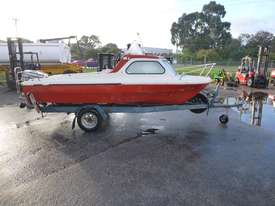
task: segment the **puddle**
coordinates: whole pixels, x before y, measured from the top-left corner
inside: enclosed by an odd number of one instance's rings
[[[157,132],[159,129],[154,128],[151,128],[147,129],[141,132],[142,137],[143,136],[153,134],[157,134]]]
[[[149,129],[141,130],[141,132],[138,132],[136,137],[135,138],[143,137],[144,136],[154,134],[159,134],[156,132],[160,129],[154,128],[147,128]]]
[[[70,140],[67,138],[63,135],[56,133],[54,133],[52,137],[53,141],[54,140],[59,144],[64,145]]]
[[[42,119],[42,117],[37,117],[37,118],[30,120],[24,121],[26,122],[16,123],[15,125],[17,129],[27,126],[30,126],[31,123],[36,121]]]
[[[231,103],[236,103],[240,100],[243,104],[243,108],[241,109],[234,108],[232,109],[238,112],[240,116],[240,120],[250,125],[262,127],[262,128],[267,129],[275,133],[275,95],[270,95],[266,93],[262,92],[251,92],[249,93],[243,90],[243,94],[239,98],[231,97],[228,98],[228,102]]]

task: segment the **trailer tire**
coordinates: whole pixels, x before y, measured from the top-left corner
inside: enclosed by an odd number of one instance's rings
[[[247,86],[250,87],[254,86],[253,85],[253,79],[251,78],[249,78],[247,82]]]
[[[199,104],[208,104],[208,98],[204,95],[200,93],[198,94],[190,100],[190,103]],[[202,113],[207,110],[207,108],[204,108],[200,109],[191,109],[190,111],[193,113],[198,114]]]
[[[220,123],[223,124],[227,124],[229,120],[229,119],[228,115],[224,114],[220,116],[219,119]]]
[[[79,127],[86,132],[92,132],[97,130],[102,124],[102,118],[100,114],[94,109],[87,108],[80,111],[77,116],[77,122]]]

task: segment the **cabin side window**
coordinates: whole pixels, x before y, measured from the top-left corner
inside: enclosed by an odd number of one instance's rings
[[[165,73],[165,69],[163,67],[159,62],[153,61],[136,61],[132,63],[127,67],[126,72],[128,74],[161,74]]]

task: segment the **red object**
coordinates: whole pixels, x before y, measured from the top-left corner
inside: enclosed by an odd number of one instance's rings
[[[129,60],[129,59],[136,58],[144,58],[149,59],[147,58],[152,59],[158,59],[160,58],[156,56],[146,55],[133,55],[130,54],[123,56],[121,60],[117,63],[115,67],[113,68],[112,73],[119,71]]]
[[[241,84],[247,85],[248,84],[248,80],[251,79],[253,79],[255,74],[256,73],[252,71],[246,72],[248,71],[244,71],[240,72],[242,71],[237,71],[236,73],[236,77],[235,77],[237,81]]]
[[[62,85],[46,85],[24,86],[22,91],[26,94],[32,93],[38,104],[50,102],[54,104],[98,104],[135,105],[141,104],[144,105],[166,105],[183,104],[202,90],[207,84],[181,85],[139,85],[108,84],[96,85],[93,84],[89,85]]]
[[[30,96],[35,98],[36,103],[41,104],[47,103],[56,104],[76,105],[87,104],[112,105],[175,105],[182,104],[189,100],[197,94],[210,83],[205,81],[193,83],[179,84],[167,84],[163,83],[153,84],[145,84],[141,83],[133,84],[110,83],[106,83],[76,84],[78,83],[70,84],[55,83],[47,84],[40,84],[38,79],[35,84],[27,84],[23,86],[22,90],[27,99],[30,100]],[[119,71],[131,58],[138,59],[159,59],[159,57],[146,55],[125,55],[117,64],[112,71],[113,73]],[[175,76],[176,79],[179,78]]]
[[[271,72],[271,78],[274,78],[275,80],[275,70],[274,68]]]

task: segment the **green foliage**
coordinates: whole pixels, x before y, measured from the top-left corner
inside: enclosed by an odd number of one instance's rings
[[[120,50],[117,46],[117,45],[113,43],[109,43],[105,45],[101,48],[100,47],[100,52],[103,53],[111,53],[115,54],[119,52]]]
[[[83,35],[77,43],[71,45],[71,51],[73,60],[74,59],[82,59],[97,58],[97,54],[100,53],[114,53],[114,54],[120,51],[116,44],[112,43],[109,43],[101,47],[101,43],[99,37],[95,35],[87,36]]]
[[[83,35],[77,43],[71,45],[71,51],[73,60],[74,59],[88,59],[92,57],[96,57],[97,53],[97,49],[101,44],[101,43],[98,36],[94,35],[89,36]]]
[[[7,83],[6,82],[6,75],[5,71],[1,71],[0,69],[0,85],[3,84]]]
[[[224,18],[224,17],[226,13],[224,6],[220,4],[218,4],[214,1],[210,1],[209,3],[203,6],[203,13],[206,14],[206,15],[211,17],[212,16],[218,16],[222,18]]]
[[[275,48],[275,39],[272,33],[265,31],[259,31],[255,34],[241,34],[239,37],[239,39],[241,43],[241,48],[243,49],[242,53],[245,55],[248,55],[253,57],[257,57],[258,50],[258,46],[272,47],[273,44]]]
[[[271,52],[270,54],[270,58],[271,60],[275,60],[275,52]]]
[[[101,44],[101,43],[98,36],[94,35],[88,36],[84,35],[84,37],[83,35],[79,41],[78,40],[79,47],[83,48],[84,49],[94,49],[100,46]]]
[[[207,61],[217,61],[219,59],[219,55],[217,51],[214,49],[200,49],[196,54],[196,59],[199,60],[204,60],[206,57]]]
[[[239,61],[241,57],[245,56],[246,55],[243,47],[241,44],[241,40],[239,38],[237,39],[232,39],[227,45],[224,49],[220,49],[218,52],[220,59],[223,59],[228,61],[228,64],[231,64],[232,61]]]
[[[271,52],[275,52],[275,38],[274,36],[271,42]]]
[[[182,48],[187,48],[194,52],[200,49],[206,49],[223,48],[229,42],[231,38],[230,29],[230,22],[223,22],[222,19],[226,13],[224,6],[218,4],[214,1],[212,1],[208,4],[203,6],[202,12],[195,12],[188,14],[184,13],[178,20],[178,21],[173,23],[170,31],[172,36],[171,40],[172,44],[176,45]]]
[[[215,79],[216,75],[217,77],[218,75],[223,68],[226,72],[229,72],[233,78],[237,68],[236,66],[227,66],[225,67],[214,67],[211,71],[209,75],[211,79]],[[179,68],[176,68],[177,73],[181,74],[182,73],[186,73],[190,75],[200,75],[201,71],[202,70],[195,69],[191,67],[183,67]]]
[[[226,60],[228,65],[234,61],[239,61],[244,56],[248,55],[257,59],[258,46],[266,46],[271,47],[271,52],[275,52],[275,39],[272,33],[265,31],[259,31],[254,34],[249,34],[245,33],[240,35],[237,39],[231,37],[230,30],[230,23],[222,21],[226,14],[226,11],[223,5],[219,4],[214,1],[210,1],[208,4],[204,5],[201,12],[195,12],[187,14],[184,12],[177,22],[172,23],[171,31],[171,43],[183,49],[183,53],[178,55],[178,59],[182,62],[192,59],[202,61],[206,59],[207,62],[213,61]]]
[[[185,62],[189,61],[195,57],[194,53],[189,49],[184,49],[183,48],[182,53],[177,54],[177,59],[181,62]]]
[[[255,47],[258,46],[266,46],[264,47],[270,46],[273,39],[273,34],[269,32],[265,31],[258,31],[255,35],[251,35],[251,37],[248,42],[248,45],[255,46]]]

